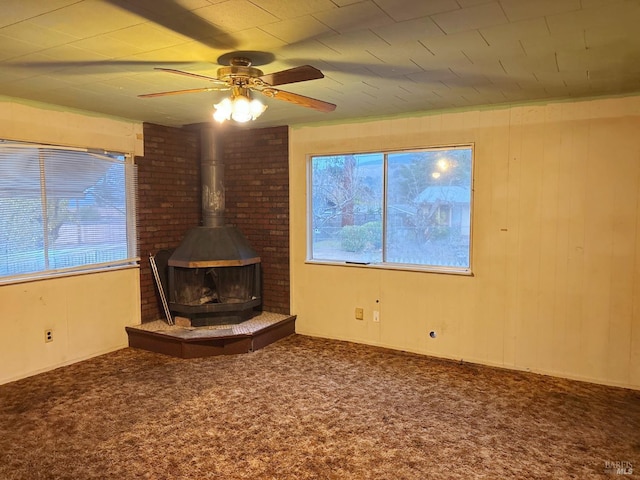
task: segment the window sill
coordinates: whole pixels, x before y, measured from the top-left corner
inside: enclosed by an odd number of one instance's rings
[[[0,286],[48,280],[60,278],[76,276],[88,274],[104,273],[118,270],[122,270],[135,268],[139,269],[139,258],[134,262],[120,265],[110,266],[103,266],[78,270],[71,270],[62,272],[36,273],[10,277],[0,278]]]
[[[337,261],[315,260],[306,260],[304,264],[313,265],[322,265],[344,267],[353,267],[371,269],[375,269],[416,272],[439,274],[447,274],[465,276],[475,276],[470,268],[439,267],[429,266],[423,266],[404,264],[382,263],[367,263],[353,262]]]

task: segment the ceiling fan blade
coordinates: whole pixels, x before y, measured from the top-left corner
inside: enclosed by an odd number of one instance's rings
[[[137,95],[140,98],[151,98],[155,97],[175,95],[193,93],[197,93],[204,92],[225,90],[225,88],[213,87],[203,87],[205,88],[200,88],[181,90],[161,92],[146,94]]]
[[[213,82],[226,84],[227,83],[216,78],[185,71],[175,69],[156,67],[155,70],[182,75],[200,79],[208,80]]]
[[[48,68],[69,69],[68,73],[78,73],[82,74],[91,73],[96,73],[114,67],[146,67],[145,70],[151,65],[165,64],[166,65],[188,65],[194,63],[189,61],[163,61],[141,60],[86,60],[82,61],[46,61],[24,62],[6,62],[5,65],[23,68]],[[84,70],[72,70],[76,68],[81,68]],[[94,69],[88,72],[89,66]]]
[[[266,88],[261,91],[265,96],[285,101],[323,112],[330,112],[336,110],[336,105],[331,103],[308,97],[290,92],[270,88]]]
[[[308,65],[301,66],[281,71],[263,75],[259,78],[266,83],[272,86],[299,82],[324,78],[323,73],[315,67]]]
[[[331,60],[321,61],[321,67],[324,72],[334,72],[351,74],[370,77],[398,77],[428,71],[412,61],[397,64],[393,64],[369,62],[355,62]],[[307,58],[288,58],[287,63],[304,63],[310,60]]]
[[[231,49],[237,47],[237,41],[229,35],[193,12],[179,4],[174,0],[106,0],[108,3],[135,14],[152,22],[215,49]]]

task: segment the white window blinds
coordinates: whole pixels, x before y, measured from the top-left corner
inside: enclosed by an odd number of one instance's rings
[[[88,151],[51,146],[0,141],[0,257],[0,283],[24,278],[131,264],[138,260],[136,233],[136,169],[124,154]]]

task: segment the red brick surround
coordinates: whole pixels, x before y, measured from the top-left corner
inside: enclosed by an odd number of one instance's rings
[[[226,223],[237,227],[246,237],[262,259],[263,285],[263,310],[289,314],[289,224],[288,169],[288,126],[259,129],[228,129],[222,135],[225,169],[226,197]],[[148,255],[162,249],[173,249],[179,244],[187,230],[201,223],[199,148],[199,135],[197,130],[144,124],[145,155],[135,159],[138,166],[138,219],[141,259],[141,314],[143,323],[163,317],[149,266]]]

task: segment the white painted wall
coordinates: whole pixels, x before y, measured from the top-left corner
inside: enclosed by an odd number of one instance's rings
[[[85,148],[92,148],[129,153],[139,156],[143,156],[143,128],[141,123],[86,112],[67,110],[63,107],[32,102],[0,96],[0,138],[6,139]]]
[[[138,267],[126,269],[0,286],[0,384],[125,347],[128,343],[124,326],[140,324],[140,292]],[[26,103],[14,99],[0,98],[0,138],[127,152],[137,155],[143,155],[142,124],[78,112],[63,111],[58,107]],[[48,344],[44,341],[44,329],[53,329],[54,341]]]
[[[139,268],[131,268],[103,273],[89,274],[10,285],[0,286],[0,384],[4,383],[126,347],[128,343],[125,326],[140,324],[140,313]],[[53,342],[45,343],[44,333],[46,329],[53,329]]]
[[[640,134],[640,96],[491,109],[334,125],[298,127],[290,131],[291,273],[291,302],[298,333],[371,344],[447,358],[640,389]],[[306,155],[420,147],[475,142],[475,183],[473,225],[473,277],[306,263]],[[354,320],[354,308],[365,308],[365,321]],[[381,315],[380,323],[371,322],[376,299]],[[433,329],[438,335],[434,340],[428,336]]]

